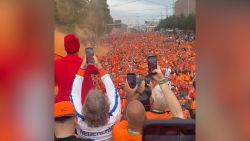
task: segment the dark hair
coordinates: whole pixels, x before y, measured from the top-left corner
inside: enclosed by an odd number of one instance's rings
[[[139,98],[140,101],[143,105],[146,111],[150,111],[150,98],[152,91],[147,85],[145,88],[145,89],[140,96],[140,100]]]
[[[145,87],[147,87],[147,84],[151,83],[149,82],[154,82],[152,76],[150,75],[146,75],[145,77],[141,77],[136,79],[136,83],[138,86],[141,85],[141,84],[144,79],[145,83]]]
[[[55,121],[58,122],[64,122],[68,120],[73,118],[73,116],[62,116],[64,117],[59,117],[55,118]]]
[[[150,75],[146,75],[148,76],[138,78],[137,77],[136,82],[139,87],[144,79],[145,82],[145,88],[143,92],[141,94],[139,100],[143,105],[146,111],[150,111],[150,98],[152,90],[150,88],[147,84],[149,84],[151,80],[152,83],[153,81],[152,76]]]

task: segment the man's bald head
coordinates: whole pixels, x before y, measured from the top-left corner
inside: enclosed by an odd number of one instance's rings
[[[168,109],[169,108],[167,104],[167,102],[161,89],[159,85],[156,85],[154,89],[153,87],[151,98],[150,96],[150,100],[151,110],[160,110],[164,111]]]
[[[133,126],[131,127],[138,128],[142,128],[143,124],[143,123],[145,120],[146,119],[144,106],[143,106],[141,102],[137,100],[135,100],[131,101],[127,106],[126,113],[127,120],[130,127]]]

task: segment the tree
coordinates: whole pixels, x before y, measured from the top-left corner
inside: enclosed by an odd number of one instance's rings
[[[195,15],[193,14],[187,15],[189,16],[185,16],[182,14],[179,16],[175,16],[175,15],[168,17],[165,19],[161,20],[156,28],[156,30],[159,30],[163,28],[164,29],[172,29],[176,28],[184,30],[191,30],[195,31]]]
[[[195,15],[193,14],[191,14],[187,16],[185,22],[186,27],[184,28],[188,29],[196,31],[195,30],[195,21],[196,23],[195,19]]]
[[[78,17],[85,17],[87,12],[86,9],[89,1],[79,0],[55,0],[55,25],[60,28],[63,32],[73,32],[74,34],[74,29],[76,25],[80,24],[81,18]]]
[[[113,23],[113,20],[110,14],[110,11],[107,4],[107,0],[54,0],[55,4],[55,24],[58,29],[62,32],[67,33],[74,33],[78,32],[75,30],[85,30],[87,29],[91,31],[97,36],[101,36],[105,32],[107,23]],[[111,28],[107,30],[111,31]]]

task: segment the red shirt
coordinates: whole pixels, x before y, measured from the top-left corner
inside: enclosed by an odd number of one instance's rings
[[[75,75],[80,67],[82,60],[81,58],[74,54],[71,54],[64,57],[61,59],[56,60],[54,66],[55,64],[55,70],[54,68],[55,74],[55,82],[58,86],[58,93],[55,99],[55,101],[56,103],[62,101],[70,101],[69,95]]]

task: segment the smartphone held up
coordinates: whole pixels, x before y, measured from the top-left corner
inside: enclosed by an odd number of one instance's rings
[[[151,75],[155,75],[155,73],[153,73],[153,70],[157,69],[157,56],[155,55],[152,55],[148,56],[148,60],[147,58],[148,62],[148,74]]]
[[[94,64],[94,60],[93,55],[94,57],[94,52],[93,48],[85,48],[85,51],[87,60],[87,64]]]
[[[127,76],[127,81],[129,85],[130,88],[133,89],[136,87],[136,77],[135,73],[128,73]]]

